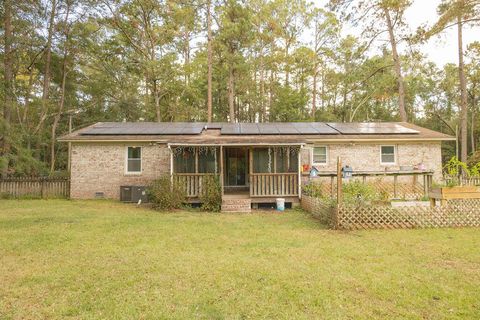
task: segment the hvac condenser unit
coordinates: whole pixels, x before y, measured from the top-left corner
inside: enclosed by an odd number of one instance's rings
[[[147,202],[148,198],[147,199],[146,188],[143,186],[121,186],[120,189],[120,200],[123,202],[133,202],[137,203],[140,199],[142,203],[143,203]]]

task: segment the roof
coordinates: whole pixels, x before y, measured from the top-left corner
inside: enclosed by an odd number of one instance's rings
[[[432,140],[454,140],[454,137],[405,122],[338,123],[328,122],[249,123],[234,123],[176,122],[99,122],[62,137],[58,141],[140,141],[161,142],[175,144],[238,144],[306,143],[314,141],[332,141],[345,140],[352,141],[415,140],[419,141]]]

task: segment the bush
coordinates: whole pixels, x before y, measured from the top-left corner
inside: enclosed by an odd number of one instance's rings
[[[186,196],[185,191],[181,185],[177,183],[172,183],[170,176],[164,176],[160,178],[152,182],[152,183],[147,189],[147,193],[150,201],[155,209],[163,210],[176,209],[181,208],[182,204],[186,201]]]
[[[303,187],[303,193],[308,196],[319,198],[323,197],[322,196],[322,185],[319,183],[313,183],[313,182],[308,184]]]
[[[202,191],[200,195],[200,200],[202,204],[201,207],[202,210],[207,211],[219,212],[221,209],[222,197],[220,181],[218,176],[210,175],[212,176],[204,176],[203,178]]]
[[[348,183],[344,184],[343,189],[343,198],[345,203],[350,204],[361,204],[368,203],[374,201],[379,200],[380,196],[376,192],[375,188],[368,184],[363,183],[359,180],[355,180]]]

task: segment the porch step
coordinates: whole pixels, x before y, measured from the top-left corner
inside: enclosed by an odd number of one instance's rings
[[[225,197],[222,200],[221,212],[240,212],[244,213],[251,212],[251,199],[249,198],[229,198]]]

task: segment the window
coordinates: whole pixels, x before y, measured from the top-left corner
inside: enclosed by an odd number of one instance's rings
[[[394,164],[395,162],[395,146],[381,146],[381,164]]]
[[[327,164],[327,147],[325,146],[315,146],[313,150],[313,163],[316,164]]]
[[[142,169],[141,162],[141,147],[128,147],[127,150],[127,173],[141,173]]]

